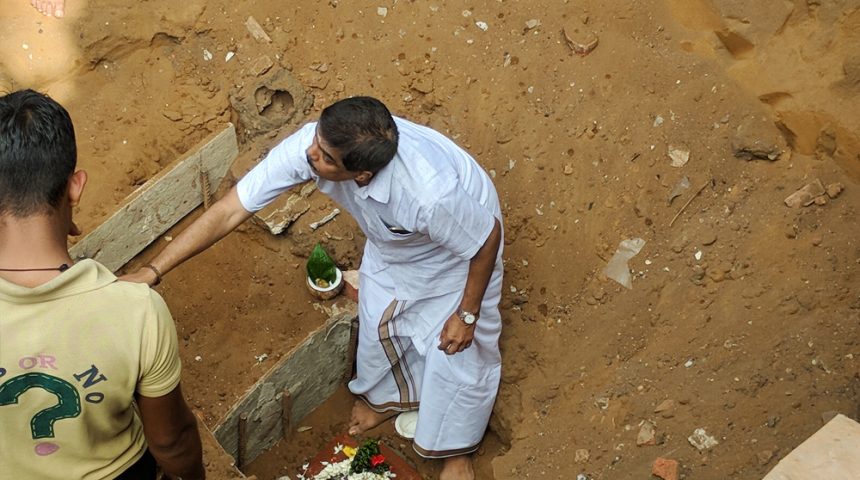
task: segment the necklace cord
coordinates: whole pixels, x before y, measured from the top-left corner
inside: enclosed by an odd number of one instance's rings
[[[0,268],[0,271],[9,272],[17,272],[40,271],[56,271],[63,272],[69,269],[70,265],[64,263],[57,267],[37,268]]]

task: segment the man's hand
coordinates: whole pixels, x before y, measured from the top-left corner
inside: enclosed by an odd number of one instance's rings
[[[462,300],[460,306],[464,311],[479,312],[482,300],[494,268],[497,255],[501,242],[501,225],[498,219],[495,219],[493,228],[483,245],[470,261],[469,270]],[[440,337],[439,349],[450,355],[463,351],[471,346],[474,336],[475,324],[467,325],[455,311],[448,319],[443,327]]]
[[[145,283],[151,287],[157,282],[157,277],[151,269],[147,268],[140,268],[135,272],[126,274],[119,277],[119,281],[124,281],[138,283]]]
[[[162,397],[147,397],[137,394],[136,398],[139,409],[145,435],[150,451],[164,472],[176,478],[180,477],[187,480],[204,480],[206,475],[202,460],[202,447],[197,425],[197,420],[185,401],[179,384],[174,390]]]
[[[440,337],[439,349],[450,355],[463,351],[471,346],[474,335],[475,324],[467,326],[455,311],[448,319],[443,327]]]

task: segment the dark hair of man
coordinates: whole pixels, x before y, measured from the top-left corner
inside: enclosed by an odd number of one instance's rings
[[[346,169],[353,172],[366,171],[376,173],[387,165],[396,154],[399,136],[396,125],[390,112],[382,102],[372,97],[353,97],[341,100],[329,106],[322,111],[319,122],[319,133],[323,140],[341,154],[343,164]]]
[[[46,95],[30,90],[22,90],[0,97],[0,215],[7,214],[19,217],[48,213],[59,206],[65,193],[69,178],[75,169],[77,156],[74,130],[70,116],[63,107]]]

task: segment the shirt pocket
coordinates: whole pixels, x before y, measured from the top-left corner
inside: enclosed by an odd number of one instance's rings
[[[402,227],[392,225],[391,223],[387,222],[381,217],[379,217],[382,222],[388,231],[396,235],[401,236],[407,236],[413,234],[414,232],[408,230]]]
[[[381,216],[374,212],[365,212],[364,216],[374,240],[382,244],[397,245],[409,245],[424,236],[413,231],[407,233],[399,232],[395,232],[391,230],[392,223],[383,220]]]

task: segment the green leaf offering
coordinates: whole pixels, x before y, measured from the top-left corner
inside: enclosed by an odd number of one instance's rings
[[[333,284],[336,280],[337,276],[336,272],[337,268],[334,262],[331,258],[325,251],[319,243],[317,243],[307,261],[307,272],[309,277],[318,287],[325,288]]]
[[[372,439],[366,439],[359,447],[350,465],[350,473],[357,473],[370,472],[380,474],[390,470],[390,466],[386,463],[386,459],[382,454],[380,449],[378,440]]]

